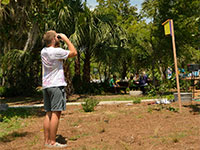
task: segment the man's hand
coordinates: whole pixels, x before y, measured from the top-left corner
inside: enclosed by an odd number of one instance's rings
[[[66,38],[68,39],[66,35],[62,33],[57,33],[57,38],[62,40]]]
[[[62,33],[58,33],[57,36],[60,36],[62,40],[66,43],[70,52],[68,56],[68,58],[73,57],[75,57],[77,55],[77,51],[73,44],[71,42],[66,35]]]

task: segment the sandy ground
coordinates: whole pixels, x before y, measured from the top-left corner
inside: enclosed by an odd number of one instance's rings
[[[145,103],[129,105],[125,104],[105,105],[97,106],[94,112],[87,113],[83,111],[82,106],[67,106],[67,110],[62,113],[61,119],[58,131],[57,141],[61,143],[67,143],[68,147],[64,149],[71,150],[200,150],[200,102],[193,102],[193,104],[189,103],[184,103],[182,109],[182,113],[175,112],[173,108],[178,108],[178,103],[174,103],[169,105],[160,105]],[[23,123],[24,127],[6,137],[6,139],[0,142],[0,150],[39,150],[48,149],[43,146],[43,120],[44,114],[42,108],[40,108],[37,116],[25,119]]]

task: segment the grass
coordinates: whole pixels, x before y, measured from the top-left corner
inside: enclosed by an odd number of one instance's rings
[[[103,95],[93,95],[95,96],[87,95],[78,95],[69,97],[68,103],[69,102],[78,102],[76,101],[82,102],[86,99],[88,98],[92,98],[99,101],[132,101],[139,100],[150,99],[167,98],[173,99],[173,95],[172,94],[160,96],[161,95],[153,96],[146,95],[144,96],[132,96],[128,94],[106,95],[107,94]],[[28,103],[32,104],[36,104],[43,103],[43,99],[41,95],[35,95],[37,96],[29,97],[20,97],[6,98],[2,98],[1,97],[0,102],[4,103],[15,104],[19,104],[23,105]]]
[[[39,142],[39,137],[38,136],[34,136],[34,138],[31,142],[30,140],[29,143],[26,143],[30,146],[33,146],[37,143]]]
[[[40,117],[41,113],[38,113],[38,109],[34,108],[10,108],[6,111],[1,111],[1,115],[0,132],[0,141],[9,141],[13,139],[14,138],[19,137],[24,135],[22,133],[22,135],[17,132],[19,129],[24,127],[28,125],[25,122],[24,124],[24,119],[34,116],[39,115]]]
[[[137,100],[133,100],[134,105],[135,104],[137,104],[141,103],[141,100],[140,99],[135,99]]]
[[[187,136],[187,133],[183,132],[178,132],[180,133],[174,133],[169,136],[171,139],[173,143],[178,143],[179,142],[181,138],[183,138]]]
[[[80,134],[70,137],[69,140],[74,141],[75,141],[82,137],[89,136],[91,134],[87,133],[82,133],[84,134]]]
[[[15,138],[24,136],[28,133],[18,133],[17,131],[22,128],[27,126],[29,124],[25,123],[24,124],[26,118],[35,117],[33,116],[41,117],[44,115],[44,111],[43,113],[40,108],[10,108],[6,111],[1,111],[0,114],[0,141],[9,141],[15,139]],[[99,102],[100,101],[131,101],[138,102],[144,99],[153,99],[160,98],[160,96],[146,96],[134,97],[127,94],[125,95],[113,95],[109,96],[107,95],[91,96],[91,97]],[[20,97],[20,99],[16,98],[17,99],[9,99],[8,102],[21,103],[25,103],[24,101],[28,100],[30,102],[38,100],[38,97],[25,97],[24,99]],[[115,118],[118,114],[108,113],[106,114],[109,119]],[[81,122],[82,121],[78,120],[71,123],[70,122],[70,126],[78,126]],[[76,135],[78,136],[71,137],[70,141],[71,140],[76,140],[85,135]],[[104,128],[100,129],[100,133],[105,132]],[[148,112],[152,112],[153,108],[149,108]],[[144,117],[141,115],[135,117],[140,118]],[[34,142],[33,140],[33,144],[38,139],[36,137]],[[79,100],[84,101],[85,97]],[[124,110],[122,113],[129,113]],[[7,102],[6,99],[3,99],[4,102]],[[176,142],[176,137],[174,141]]]
[[[93,98],[99,101],[135,101],[147,99],[157,99],[162,97],[160,96],[147,96],[149,95],[145,96],[139,96],[123,95],[113,95],[111,96],[107,95],[103,95],[101,96],[92,96]]]

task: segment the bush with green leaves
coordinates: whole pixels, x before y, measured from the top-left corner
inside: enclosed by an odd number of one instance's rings
[[[94,107],[98,105],[99,102],[97,100],[93,99],[85,99],[83,104],[82,105],[84,111],[86,112],[90,112],[94,111]]]

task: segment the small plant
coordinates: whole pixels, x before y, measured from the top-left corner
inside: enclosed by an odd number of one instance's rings
[[[141,103],[141,99],[135,99],[137,100],[133,100],[134,105],[135,104],[137,104]]]
[[[175,143],[178,143],[180,141],[176,138],[175,138],[171,140]]]
[[[83,104],[82,105],[84,111],[86,112],[90,112],[94,111],[94,107],[98,105],[99,102],[97,100],[91,99],[85,99]]]
[[[148,113],[152,113],[153,109],[152,107],[148,107]]]
[[[170,106],[167,108],[166,109],[173,112],[178,112],[179,109],[177,108],[175,108],[171,106]]]

